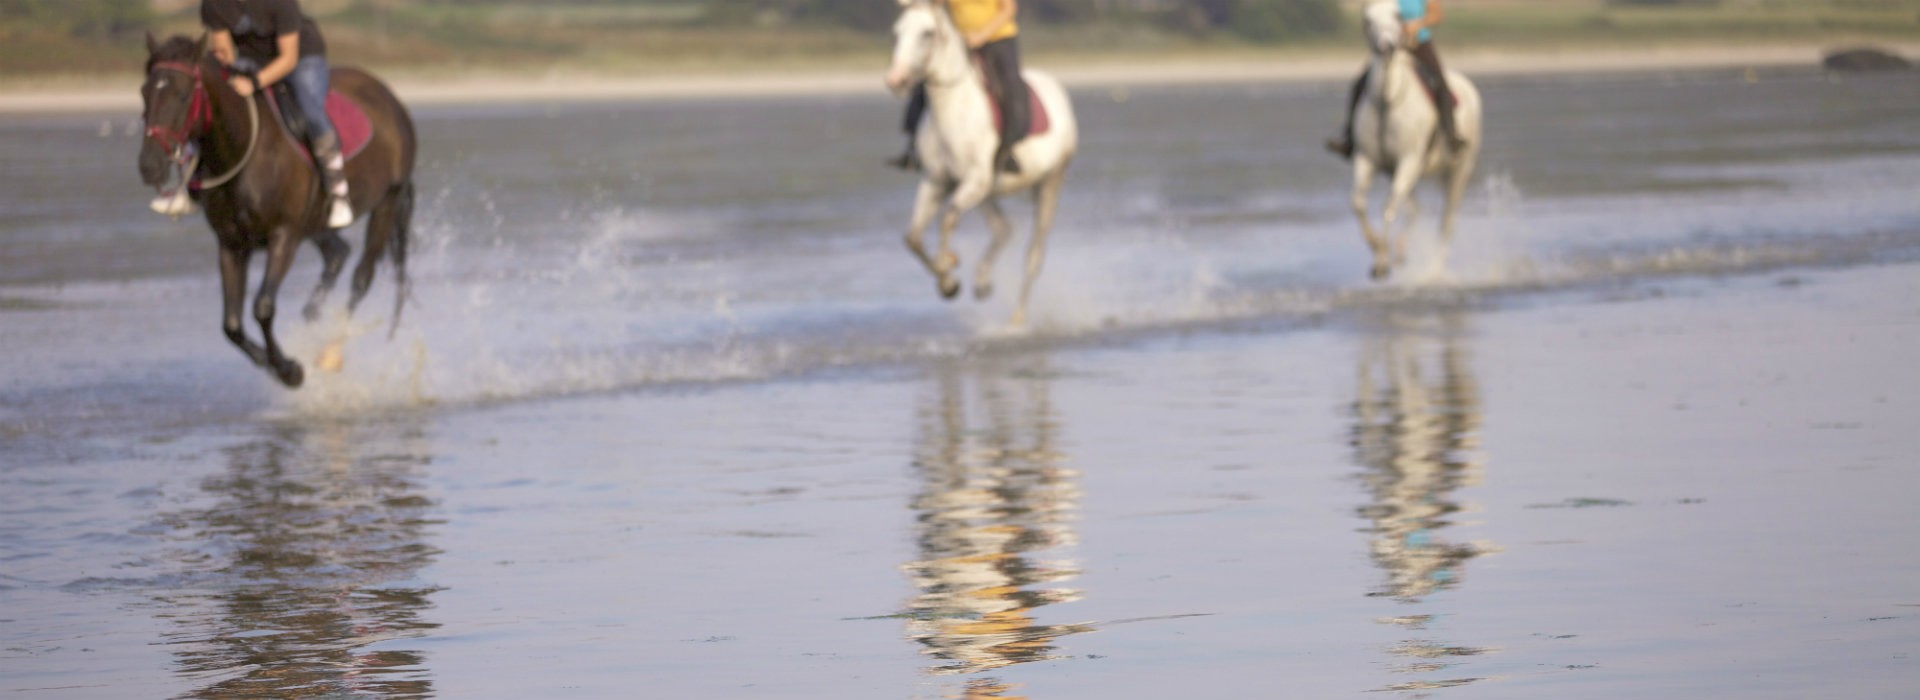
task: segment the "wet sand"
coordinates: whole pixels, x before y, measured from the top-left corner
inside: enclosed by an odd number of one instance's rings
[[[5,626],[39,634],[0,653],[0,687],[16,698],[252,697],[318,690],[369,696],[586,697],[1158,698],[1173,694],[1365,697],[1368,691],[1433,691],[1433,697],[1898,698],[1908,694],[1920,641],[1920,554],[1912,546],[1920,374],[1905,369],[1920,333],[1920,267],[1891,264],[1710,279],[1642,280],[1507,303],[1485,298],[1380,305],[1289,328],[1251,326],[1089,346],[1038,347],[780,381],[396,414],[346,422],[299,415],[146,445],[127,463],[68,464],[43,474],[35,508],[5,514],[11,537],[122,549],[125,562],[104,570],[58,555],[7,562]]]

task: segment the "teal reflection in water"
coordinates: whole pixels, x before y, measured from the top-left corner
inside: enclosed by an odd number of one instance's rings
[[[939,368],[937,396],[921,410],[916,469],[923,487],[913,500],[919,559],[902,567],[921,592],[907,604],[908,636],[939,660],[931,674],[966,674],[1054,658],[1053,643],[1058,637],[1091,629],[1083,624],[1040,624],[1035,618],[1040,607],[1081,597],[1080,591],[1058,586],[1080,573],[1072,562],[1039,558],[1076,543],[1072,524],[1081,495],[1074,472],[1056,446],[1060,420],[1049,399],[1050,372],[1044,358],[1029,357],[948,362]],[[1011,688],[990,677],[967,682],[963,693],[966,698],[1004,698]]]
[[[412,578],[440,552],[429,544],[431,501],[420,494],[429,448],[416,430],[393,436],[391,428],[322,423],[277,429],[275,434],[226,449],[227,469],[201,485],[213,503],[208,507],[165,514],[161,520],[184,545],[174,556],[197,572],[194,584],[159,600],[160,615],[178,626],[164,641],[175,648],[176,672],[199,686],[190,696],[207,698],[318,697],[428,697],[433,691],[422,654],[382,643],[419,637],[439,626],[423,617],[435,589]]]
[[[1434,640],[1427,635],[1436,618],[1427,597],[1462,584],[1466,562],[1487,551],[1491,546],[1457,541],[1448,532],[1462,506],[1455,499],[1457,489],[1478,483],[1485,475],[1479,449],[1482,416],[1481,399],[1466,344],[1468,334],[1463,313],[1445,311],[1430,315],[1389,312],[1366,337],[1358,364],[1352,443],[1370,501],[1356,510],[1368,523],[1370,556],[1386,573],[1386,580],[1370,594],[1422,609],[1380,619],[1413,635],[1391,649],[1395,673],[1415,674],[1446,671],[1489,650]],[[1395,683],[1381,690],[1421,690],[1463,685],[1478,678],[1414,679]]]

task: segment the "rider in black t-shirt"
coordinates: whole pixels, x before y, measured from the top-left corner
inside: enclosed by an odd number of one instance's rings
[[[256,90],[288,79],[300,112],[306,117],[313,156],[321,169],[330,200],[328,226],[341,229],[353,221],[340,141],[325,109],[330,79],[324,40],[313,20],[302,13],[297,0],[202,0],[201,19],[212,36],[212,48],[219,61],[241,73],[233,78],[232,85],[243,97],[250,97]]]

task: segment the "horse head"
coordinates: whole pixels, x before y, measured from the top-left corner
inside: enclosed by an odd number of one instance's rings
[[[950,21],[940,7],[930,0],[899,0],[903,9],[893,28],[895,44],[891,65],[884,79],[888,88],[898,94],[928,77],[936,55],[945,48],[944,44],[958,40]]]
[[[146,128],[139,159],[139,169],[144,183],[157,188],[164,186],[169,176],[170,166],[184,167],[188,159],[187,145],[201,135],[211,118],[208,91],[203,75],[203,64],[207,55],[207,38],[203,35],[198,41],[175,35],[164,43],[157,41],[150,32],[147,37],[149,56],[146,66],[146,79],[142,86],[143,116]]]
[[[1403,32],[1398,3],[1391,0],[1383,0],[1368,4],[1363,11],[1363,36],[1371,52],[1377,56],[1385,56],[1402,47]]]

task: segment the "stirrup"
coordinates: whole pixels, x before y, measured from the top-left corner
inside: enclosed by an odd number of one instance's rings
[[[332,197],[329,209],[328,227],[334,229],[344,228],[352,224],[355,218],[350,204],[345,197]]]

